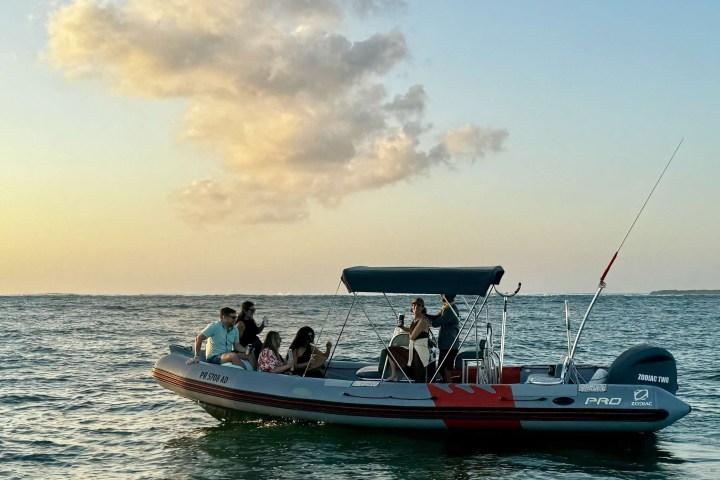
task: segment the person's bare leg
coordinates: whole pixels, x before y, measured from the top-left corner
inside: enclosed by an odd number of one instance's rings
[[[254,354],[240,353],[237,354],[241,360],[245,360],[249,362],[252,368],[252,370],[257,370],[257,363]]]
[[[251,365],[253,370],[257,370],[257,363],[256,358],[254,354],[242,354],[245,358]]]
[[[390,357],[389,362],[391,369],[391,376],[386,380],[389,381],[396,381],[398,380],[396,364],[392,358],[391,359]]]
[[[247,368],[243,362],[243,359],[247,359],[252,365],[253,363],[248,357],[247,355],[241,353],[234,352],[221,355],[221,363],[231,363],[234,365],[239,366],[243,368]]]
[[[233,356],[232,363],[235,365],[245,368],[242,357],[240,353],[235,353]]]

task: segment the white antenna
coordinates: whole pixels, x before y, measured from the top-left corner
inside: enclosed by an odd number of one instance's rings
[[[570,355],[571,347],[570,330],[569,309],[569,304],[568,300],[565,300],[565,314],[566,332],[567,340],[568,352],[568,356]]]

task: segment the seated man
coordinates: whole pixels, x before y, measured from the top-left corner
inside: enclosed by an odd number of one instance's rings
[[[205,329],[199,333],[195,340],[194,350],[195,354],[194,358],[187,361],[187,365],[199,361],[199,354],[201,347],[203,341],[207,339],[206,354],[206,361],[209,363],[219,364],[231,362],[235,365],[244,366],[242,360],[249,360],[254,370],[255,366],[255,360],[254,356],[243,353],[239,341],[240,336],[238,330],[234,324],[237,317],[236,311],[228,307],[223,307],[220,312],[220,320],[207,325]]]

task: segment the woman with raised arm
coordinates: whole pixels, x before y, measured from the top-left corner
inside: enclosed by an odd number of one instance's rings
[[[388,362],[391,368],[391,375],[387,381],[398,381],[398,365],[405,372],[410,380],[426,382],[426,368],[430,362],[430,353],[428,344],[430,328],[430,322],[427,316],[423,298],[417,298],[411,302],[411,311],[415,317],[409,327],[402,326],[398,327],[409,333],[409,347],[397,346],[388,347]]]
[[[244,301],[241,306],[241,310],[238,316],[236,324],[240,335],[240,345],[245,348],[245,352],[249,355],[253,355],[256,363],[261,349],[263,348],[263,343],[258,336],[268,324],[267,318],[264,318],[262,322],[259,326],[254,318],[256,307],[254,303],[250,301]]]

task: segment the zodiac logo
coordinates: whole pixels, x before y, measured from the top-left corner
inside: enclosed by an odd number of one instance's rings
[[[645,401],[648,399],[649,395],[649,391],[646,389],[640,389],[634,391],[634,400],[637,401]]]

